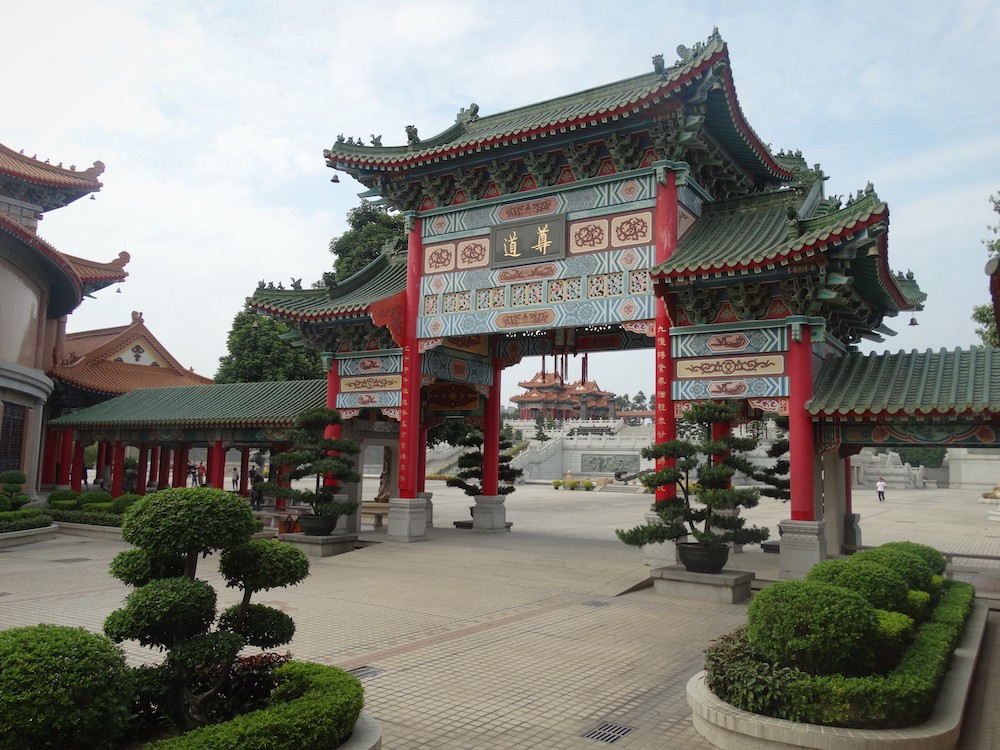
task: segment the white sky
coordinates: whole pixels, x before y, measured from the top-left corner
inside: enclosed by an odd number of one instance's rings
[[[404,125],[415,124],[424,140],[449,127],[459,109],[475,101],[486,115],[643,73],[658,52],[672,63],[677,45],[693,46],[717,26],[729,47],[740,105],[752,127],[774,150],[797,149],[828,174],[827,193],[846,196],[871,181],[890,208],[889,260],[893,270],[912,271],[929,298],[914,328],[906,315],[886,322],[900,334],[866,351],[955,348],[976,344],[971,307],[989,300],[983,243],[996,220],[987,198],[1000,189],[1000,44],[1000,4],[989,0],[898,0],[821,2],[809,0],[503,2],[473,0],[363,3],[332,0],[157,2],[41,1],[5,4],[0,67],[7,72],[0,143],[83,170],[98,158],[107,164],[100,194],[47,214],[38,232],[63,252],[106,262],[125,249],[133,256],[121,294],[105,289],[70,316],[69,331],[126,325],[132,310],[143,311],[147,326],[184,365],[213,377],[233,318],[261,279],[309,284],[333,264],[327,243],[346,229],[345,216],[364,188],[345,176],[334,186],[321,154],[340,133],[357,138],[380,133],[386,146],[405,143]],[[652,356],[592,355],[589,376],[616,393],[652,392]],[[536,358],[504,371],[504,402],[540,367]],[[579,359],[571,365],[570,379],[579,377]]]

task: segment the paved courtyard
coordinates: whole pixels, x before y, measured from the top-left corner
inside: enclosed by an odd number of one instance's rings
[[[521,485],[506,502],[513,533],[487,535],[455,530],[451,521],[468,519],[470,499],[436,481],[427,484],[434,494],[434,526],[424,543],[384,543],[384,530],[366,529],[361,536],[372,545],[345,555],[313,560],[312,575],[298,587],[265,592],[255,600],[279,607],[293,615],[299,628],[290,649],[298,657],[361,671],[368,711],[383,723],[384,746],[392,750],[502,748],[601,748],[612,738],[617,749],[710,748],[692,729],[684,684],[702,666],[702,651],[717,637],[744,621],[747,605],[721,605],[668,598],[638,586],[648,577],[639,552],[614,540],[613,529],[638,524],[650,503],[649,495],[555,490],[546,485]],[[0,587],[0,628],[43,622],[79,625],[98,631],[105,616],[120,605],[127,589],[107,575],[107,563],[123,544],[62,535],[53,540],[0,551],[4,574]],[[927,543],[947,552],[1000,556],[1000,523],[985,520],[989,509],[973,491],[918,490],[890,493],[887,504],[878,504],[872,491],[855,493],[855,511],[861,513],[865,545],[902,538]],[[755,549],[733,556],[729,568],[755,570],[760,578],[775,578],[778,557]],[[979,567],[982,572],[957,574],[976,583],[981,595],[991,596],[1000,577],[998,562],[956,559],[956,567]],[[766,499],[751,516],[770,528],[787,515],[787,506]],[[200,574],[217,584],[222,606],[237,599],[205,562]],[[992,736],[980,733],[966,749],[992,747]],[[135,663],[156,657],[133,645],[127,652]],[[988,700],[978,711],[993,720]]]

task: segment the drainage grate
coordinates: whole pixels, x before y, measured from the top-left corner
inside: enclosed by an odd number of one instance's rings
[[[57,559],[51,560],[51,562],[66,563],[74,563],[86,561],[90,561],[92,558],[80,557],[75,558],[69,558]]]
[[[347,671],[352,675],[361,680],[377,676],[381,674],[383,670],[378,668],[367,666],[363,666]]]
[[[610,723],[606,723],[582,736],[587,739],[592,739],[608,743],[613,743],[630,732],[631,728]]]
[[[605,607],[609,606],[609,602],[600,600],[591,600],[593,601],[584,602],[583,606],[595,607],[596,608]]]

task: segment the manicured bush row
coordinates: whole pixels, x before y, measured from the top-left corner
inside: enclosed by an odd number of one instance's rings
[[[77,499],[81,493],[68,489],[62,489],[51,492],[47,497],[47,503],[52,507],[75,507]],[[66,503],[72,503],[67,506]]]
[[[35,508],[29,508],[13,511],[0,512],[0,533],[19,531],[46,527],[52,525],[53,519],[51,514]]]
[[[50,508],[45,510],[55,521],[113,527],[121,527],[123,516],[116,513],[54,508]]]
[[[960,582],[949,582],[939,603],[895,668],[887,674],[852,677],[841,675],[812,675],[800,670],[783,668],[768,662],[753,646],[743,629],[722,638],[708,650],[706,659],[707,685],[721,699],[741,709],[792,721],[867,729],[885,729],[912,726],[926,720],[932,709],[942,680],[973,604],[975,592],[971,585]],[[903,624],[900,620],[895,627],[899,630]]]
[[[291,662],[280,667],[275,673],[278,683],[268,708],[239,716],[226,723],[199,728],[184,735],[155,743],[151,746],[157,750],[282,750],[289,747],[298,750],[326,750],[344,741],[351,733],[363,707],[363,688],[355,677],[337,668],[313,663]]]

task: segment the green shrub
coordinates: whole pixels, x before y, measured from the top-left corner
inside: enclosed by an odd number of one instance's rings
[[[157,750],[270,750],[285,746],[293,737],[297,750],[325,750],[341,743],[351,734],[364,704],[362,686],[355,677],[337,668],[313,663],[288,662],[275,672],[278,683],[267,708],[238,716],[226,723],[199,728],[184,735],[159,742],[151,746]]]
[[[80,493],[77,499],[77,508],[83,510],[85,505],[95,503],[109,503],[114,502],[110,492],[100,491]]]
[[[563,485],[563,481],[558,479],[556,480],[552,480],[551,484],[552,484],[553,488],[558,489]]]
[[[111,511],[115,513],[124,513],[132,505],[141,500],[143,496],[132,493],[127,493],[121,495],[112,502],[111,507]]]
[[[933,571],[921,557],[904,549],[891,547],[884,545],[876,548],[861,551],[856,553],[848,559],[849,564],[863,561],[876,563],[892,570],[904,579],[908,588],[931,592]]]
[[[112,747],[123,734],[128,722],[133,683],[121,650],[106,638],[82,629],[45,624],[0,631],[0,750],[57,748],[63,750],[86,750]]]
[[[49,508],[67,510],[74,510],[78,509],[77,499],[58,499],[54,500],[50,499],[48,503]]]
[[[0,506],[0,511],[17,510],[31,499],[21,500],[26,497],[22,492],[22,488],[27,480],[26,475],[22,472],[18,470],[7,470],[0,473],[0,498],[5,499]]]
[[[891,569],[871,561],[847,559],[849,560],[826,560],[815,565],[806,575],[806,580],[823,582],[843,587],[857,592],[870,604],[877,609],[896,611],[906,611],[908,588],[906,582]]]
[[[900,611],[888,611],[876,608],[877,627],[873,637],[873,671],[879,674],[887,673],[897,665],[911,642],[914,628],[914,619]]]
[[[113,513],[113,502],[89,502],[83,504],[81,510],[89,512]]]
[[[947,564],[947,560],[944,555],[932,547],[925,545],[908,541],[887,542],[879,546],[880,549],[899,549],[916,555],[922,559],[930,568],[934,574],[943,576],[946,570]]]
[[[30,502],[31,502],[31,497],[25,494],[15,494],[10,498],[11,510],[19,510]]]
[[[61,489],[51,492],[47,497],[47,503],[53,507],[75,507],[76,501],[81,494],[70,489]],[[63,503],[71,500],[74,506],[65,506],[67,505],[57,506],[53,505],[53,503]]]
[[[12,511],[12,505],[11,498],[6,495],[0,494],[0,513]]]
[[[875,609],[858,593],[838,586],[814,581],[795,580],[779,582],[765,588],[752,599],[748,611],[748,636],[753,649],[775,664],[798,668],[813,674],[856,673],[869,667],[871,660],[871,639],[876,627]]]
[[[109,571],[112,576],[131,586],[140,587],[155,579],[181,577],[185,568],[185,557],[179,554],[167,555],[160,555],[144,549],[130,549],[122,552],[115,556],[109,567]]]
[[[52,514],[34,508],[12,511],[0,512],[0,533],[5,533],[46,527],[52,525],[53,519]]]
[[[565,487],[570,490],[575,490],[579,484],[579,480],[572,479],[565,482]]]
[[[74,523],[113,527],[120,527],[122,523],[122,515],[106,512],[99,512],[82,510],[49,508],[46,512],[57,522]]]
[[[903,609],[901,610],[918,622],[922,622],[926,620],[930,614],[932,603],[932,597],[927,591],[912,590],[908,590],[907,601]]]

